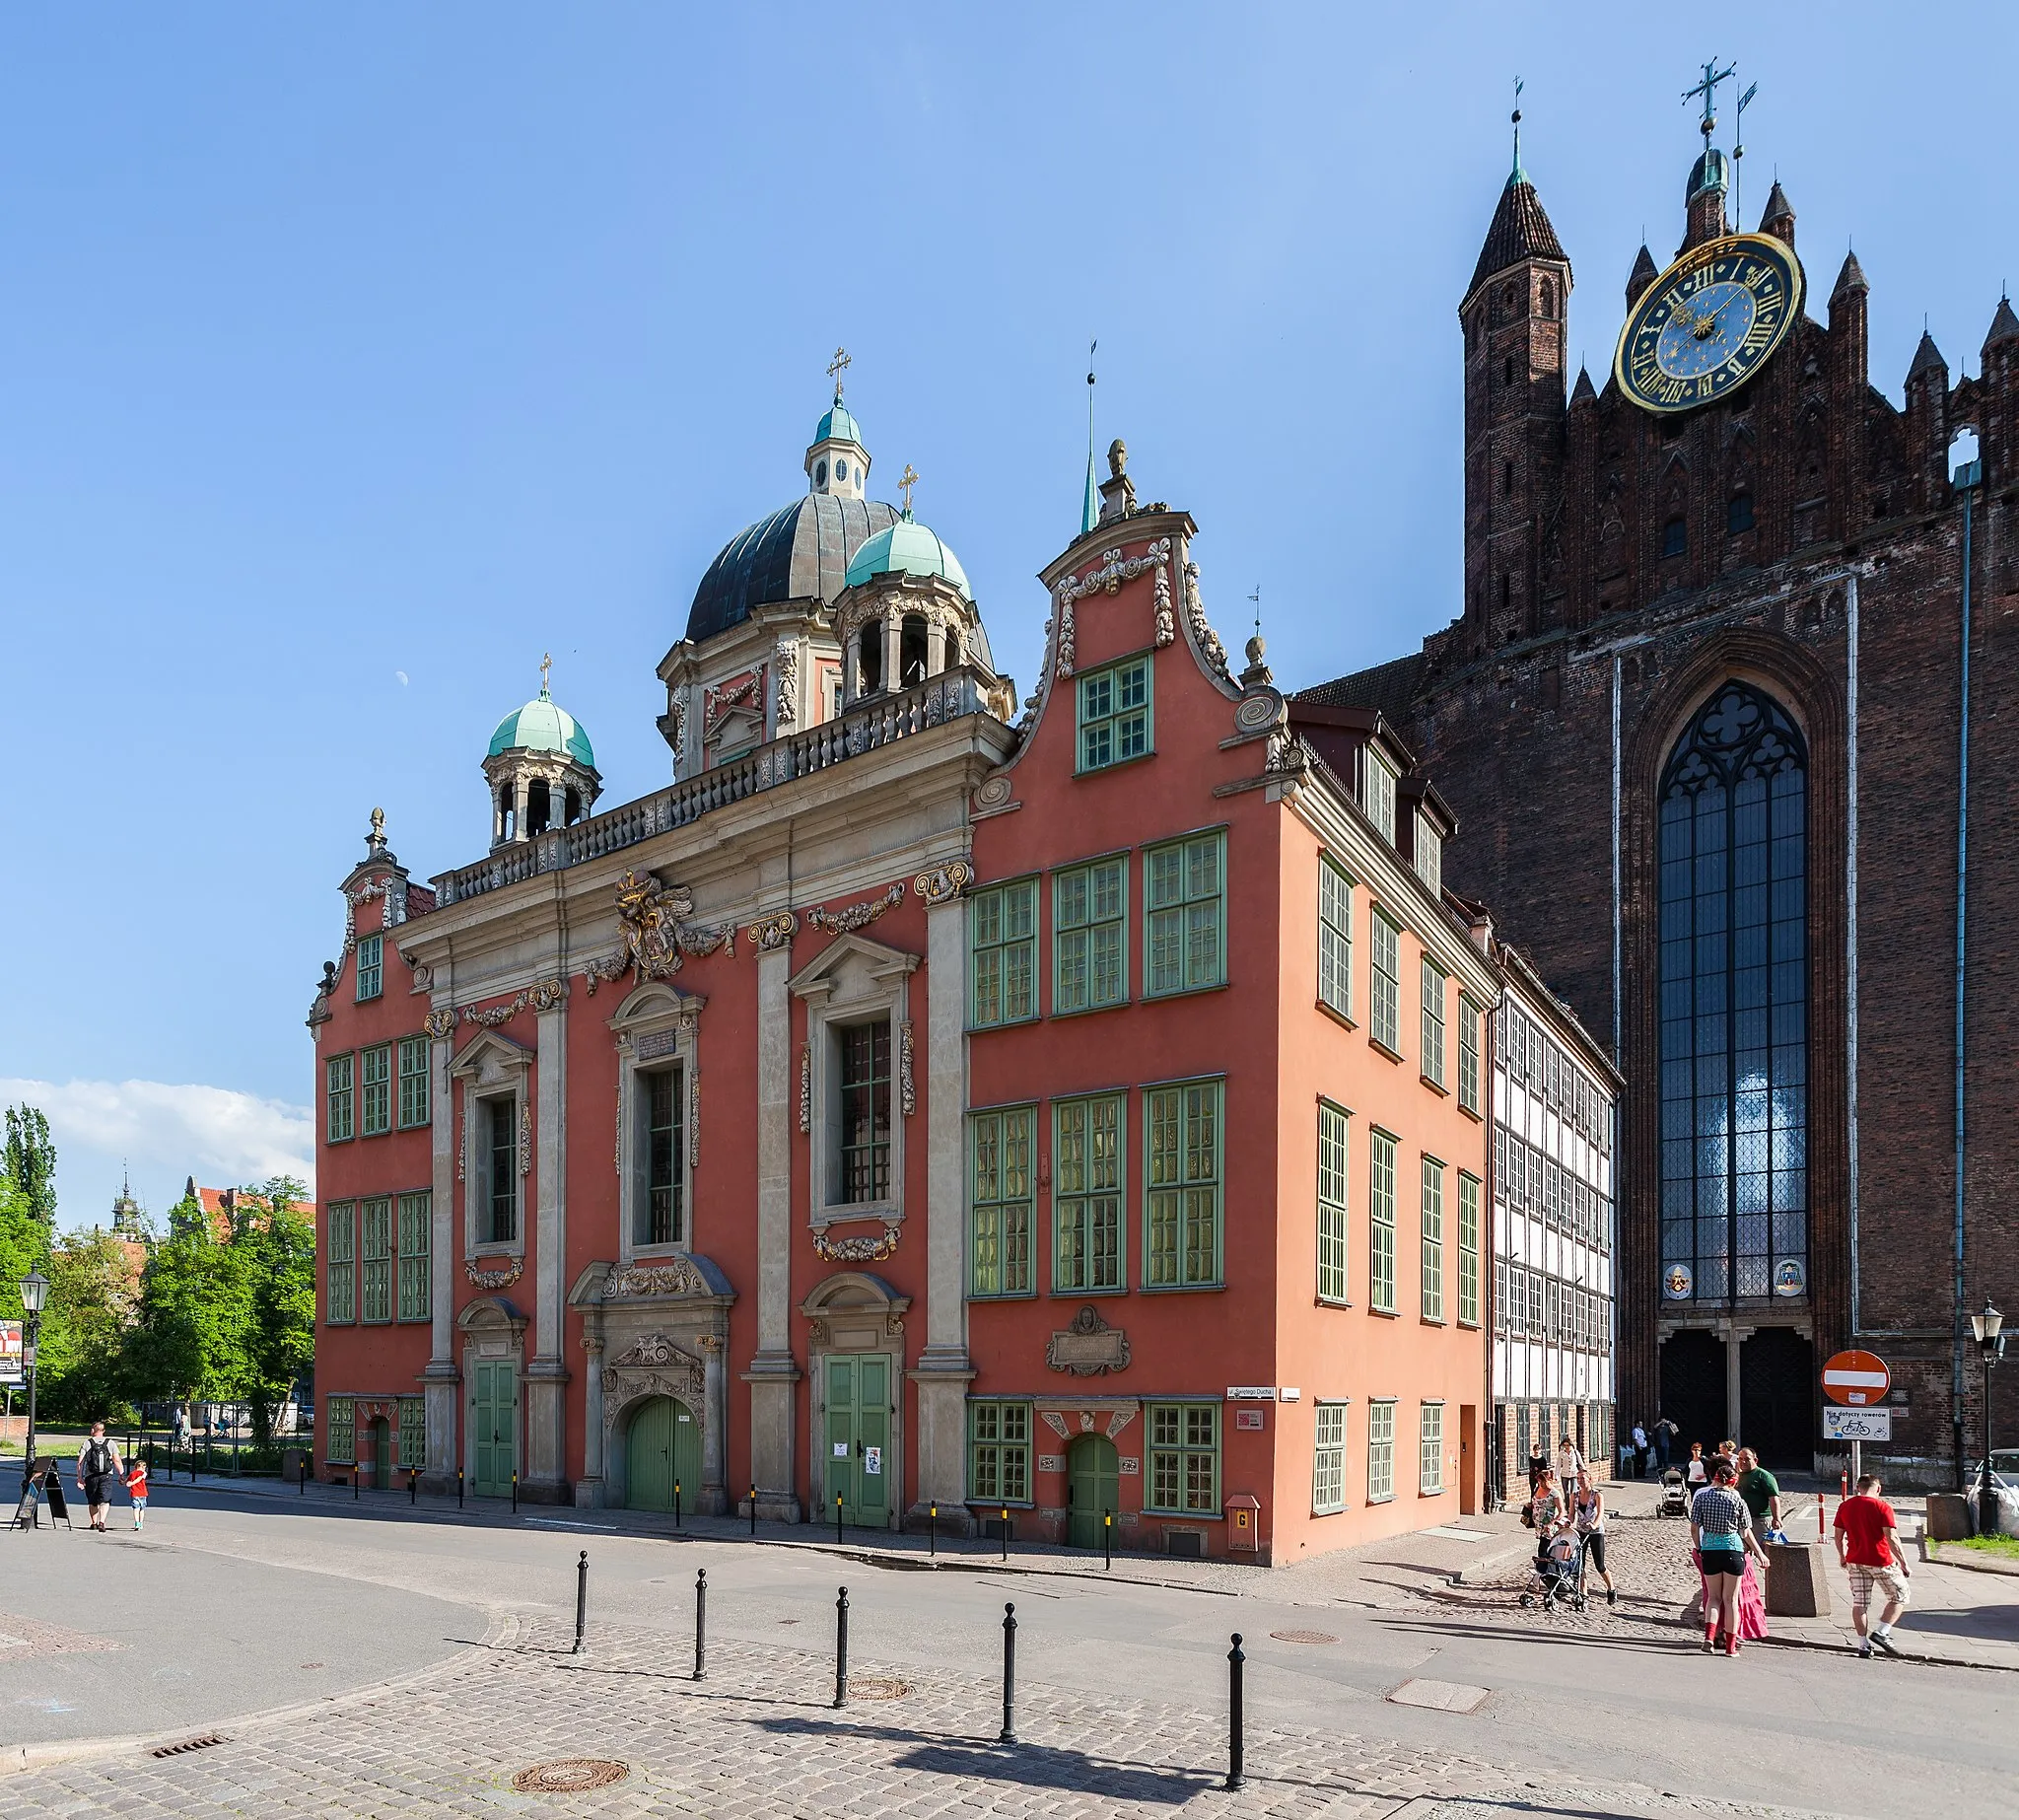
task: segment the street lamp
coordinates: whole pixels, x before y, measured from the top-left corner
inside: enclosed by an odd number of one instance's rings
[[[1983,1310],[1971,1316],[1972,1330],[1980,1347],[1984,1369],[1984,1447],[1979,1488],[1979,1533],[1987,1536],[1997,1533],[1997,1498],[1992,1486],[1991,1452],[1990,1368],[1998,1349],[2003,1316],[1987,1296]]]
[[[26,1317],[24,1339],[24,1363],[27,1374],[27,1426],[25,1442],[23,1488],[34,1475],[35,1460],[35,1395],[37,1341],[40,1315],[49,1285],[39,1272],[33,1272],[20,1282],[19,1289]]]

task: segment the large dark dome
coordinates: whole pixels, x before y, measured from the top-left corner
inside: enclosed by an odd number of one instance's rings
[[[844,588],[850,561],[867,538],[898,522],[900,514],[888,504],[811,493],[745,528],[723,549],[702,578],[693,600],[685,637],[697,644],[741,622],[759,605],[810,597],[830,602]]]

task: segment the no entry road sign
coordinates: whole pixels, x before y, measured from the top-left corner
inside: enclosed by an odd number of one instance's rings
[[[1825,1395],[1837,1404],[1857,1407],[1879,1404],[1884,1398],[1890,1386],[1890,1371],[1884,1362],[1872,1353],[1854,1350],[1837,1353],[1826,1362],[1822,1375],[1822,1385]]]

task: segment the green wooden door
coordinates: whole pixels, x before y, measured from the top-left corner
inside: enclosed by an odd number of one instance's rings
[[[700,1425],[686,1405],[672,1398],[651,1398],[639,1408],[628,1429],[626,1463],[626,1504],[633,1509],[673,1510],[676,1492],[682,1510],[694,1510],[700,1484]]]
[[[474,1469],[472,1491],[479,1496],[509,1496],[517,1460],[517,1377],[515,1365],[509,1362],[480,1362],[475,1365],[471,1418],[471,1448]]]
[[[390,1427],[387,1421],[382,1418],[373,1422],[372,1433],[375,1489],[387,1490],[393,1483],[393,1455]]]
[[[1119,1483],[1118,1453],[1114,1443],[1101,1435],[1083,1435],[1075,1440],[1068,1455],[1069,1541],[1072,1546],[1090,1549],[1103,1547],[1104,1514],[1118,1510]]]
[[[852,1525],[887,1527],[891,1510],[890,1485],[895,1466],[889,1451],[891,1366],[888,1355],[829,1356],[825,1365],[825,1491],[821,1520],[832,1520],[837,1497],[841,1500],[842,1520]]]

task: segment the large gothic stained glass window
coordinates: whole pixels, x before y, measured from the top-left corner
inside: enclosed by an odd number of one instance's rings
[[[1660,790],[1661,1225],[1664,1299],[1701,1301],[1803,1295],[1807,1278],[1807,1089],[1806,757],[1800,734],[1771,697],[1735,680],[1717,690],[1681,736],[1664,771]]]

